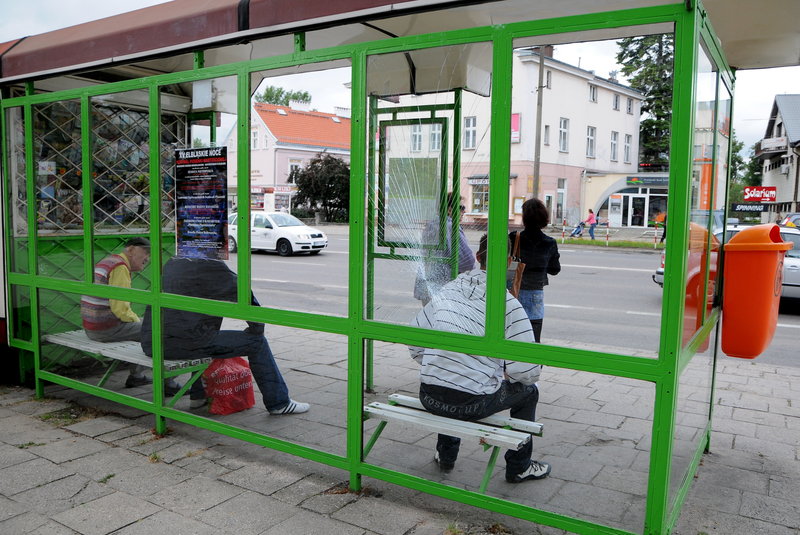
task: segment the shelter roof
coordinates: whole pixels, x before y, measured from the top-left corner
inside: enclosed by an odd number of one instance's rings
[[[169,2],[95,21],[25,38],[19,42],[0,43],[0,83],[85,71],[111,65],[147,61],[154,72],[168,72],[192,67],[175,59],[176,54],[212,47],[219,52],[218,63],[248,59],[254,51],[250,46],[235,46],[272,36],[286,36],[295,31],[314,32],[315,45],[319,47],[520,21],[669,4],[683,5],[688,0],[562,0],[558,2],[523,0],[342,0],[335,2],[319,0],[174,0]],[[796,0],[771,0],[765,3],[746,0],[705,0],[704,5],[731,65],[739,69],[800,65],[800,34],[795,27],[800,18],[800,3]],[[270,44],[269,53],[292,53],[292,40],[285,39],[286,49],[276,50],[275,42]],[[619,37],[600,33],[592,39]]]
[[[314,111],[302,111],[283,106],[260,103],[256,103],[253,108],[269,130],[277,139],[277,143],[349,150],[350,146],[350,119],[333,114]]]

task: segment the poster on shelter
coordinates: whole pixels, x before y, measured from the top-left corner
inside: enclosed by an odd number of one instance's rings
[[[177,255],[181,257],[226,259],[228,255],[227,244],[227,147],[222,147],[201,148],[176,150],[176,181]]]

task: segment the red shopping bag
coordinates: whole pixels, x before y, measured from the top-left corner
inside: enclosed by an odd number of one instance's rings
[[[255,403],[252,381],[252,374],[247,360],[243,356],[225,359],[215,359],[203,373],[206,394],[211,400],[209,411],[214,414],[225,415],[241,411],[253,407]]]

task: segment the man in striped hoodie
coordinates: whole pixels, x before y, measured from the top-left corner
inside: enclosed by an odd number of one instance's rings
[[[420,400],[428,411],[438,415],[461,420],[477,420],[509,408],[513,417],[534,422],[538,395],[537,381],[541,370],[541,365],[428,348],[410,347],[411,356],[420,364]],[[486,322],[486,274],[485,269],[487,238],[484,234],[476,256],[481,268],[461,273],[457,278],[443,286],[416,317],[412,324],[424,328],[483,336]],[[532,440],[519,450],[506,452],[506,480],[512,484],[546,477],[551,469],[549,464],[531,459]],[[522,306],[510,293],[506,292],[505,334],[507,339],[528,342],[534,341],[531,325]],[[453,469],[459,450],[460,438],[439,434],[434,460],[444,473]]]

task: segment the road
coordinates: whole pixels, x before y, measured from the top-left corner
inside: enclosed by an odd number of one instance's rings
[[[659,260],[658,255],[645,251],[566,246],[561,249],[562,273],[550,279],[550,284],[545,290],[546,313],[542,338],[545,343],[652,357],[657,355],[661,317],[661,288],[652,282],[651,276]],[[271,253],[253,253],[252,288],[263,305],[292,310],[345,316],[347,312],[348,266],[348,237],[341,233],[329,236],[329,248],[316,256],[303,255],[285,258]],[[417,265],[411,262],[376,260],[375,267],[374,319],[405,325],[420,309],[412,294]],[[773,343],[757,361],[778,365],[800,366],[795,344],[800,330],[800,303],[783,302]],[[236,254],[228,261],[235,268]]]

